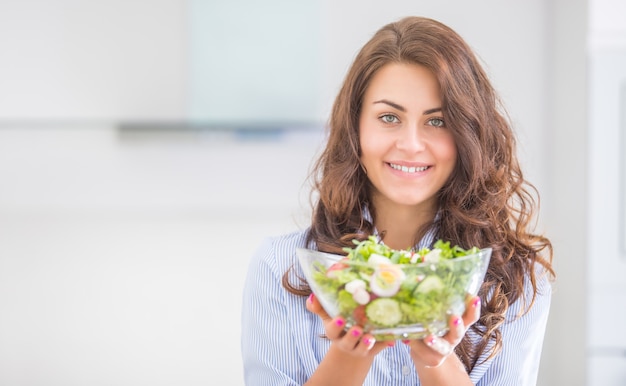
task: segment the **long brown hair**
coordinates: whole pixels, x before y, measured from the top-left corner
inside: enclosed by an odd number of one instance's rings
[[[441,88],[443,115],[448,128],[453,134],[457,148],[457,164],[449,181],[439,193],[439,216],[419,232],[418,240],[428,228],[434,227],[437,237],[465,247],[476,246],[493,248],[490,264],[479,294],[483,300],[480,320],[470,328],[482,338],[477,346],[472,345],[467,335],[455,350],[469,372],[474,367],[479,357],[493,340],[490,357],[501,350],[502,340],[499,328],[504,321],[506,311],[511,304],[519,300],[529,309],[533,304],[538,288],[535,266],[539,263],[553,280],[552,247],[548,239],[532,232],[539,201],[535,187],[524,179],[516,154],[515,136],[496,93],[475,55],[463,39],[452,29],[432,19],[417,17],[408,17],[384,26],[364,46],[355,59],[335,100],[329,122],[329,133],[326,147],[314,166],[312,177],[317,195],[307,241],[325,252],[342,253],[342,248],[352,246],[351,239],[363,239],[374,231],[373,221],[369,221],[363,210],[371,209],[368,179],[360,164],[359,119],[363,96],[374,74],[387,63],[412,63],[427,67],[437,78]],[[285,273],[283,285],[292,293],[307,295],[311,291],[306,287],[290,284]],[[524,295],[526,277],[532,285],[532,297],[526,300]]]

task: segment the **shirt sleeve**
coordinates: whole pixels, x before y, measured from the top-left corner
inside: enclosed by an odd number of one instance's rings
[[[538,269],[538,292],[533,305],[527,313],[520,317],[518,315],[523,306],[523,299],[519,299],[508,309],[505,323],[501,326],[502,340],[502,349],[498,355],[490,361],[481,364],[488,355],[484,354],[470,374],[470,379],[478,386],[489,386],[493,385],[504,386],[532,386],[536,384],[545,332],[551,301],[551,284],[546,274]],[[532,286],[527,278],[526,283],[526,299],[532,299]]]
[[[258,250],[251,260],[245,282],[242,305],[241,344],[245,384],[249,386],[258,386],[300,385],[305,382],[305,377],[288,323],[289,317],[286,298],[287,294],[282,287],[281,280],[284,272],[280,271],[280,266],[276,264],[275,252],[271,240],[267,240]]]

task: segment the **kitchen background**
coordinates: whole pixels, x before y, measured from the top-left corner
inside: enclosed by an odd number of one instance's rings
[[[411,14],[437,18],[457,30],[477,50],[502,97],[518,130],[520,155],[528,177],[543,194],[539,229],[553,240],[558,275],[539,378],[539,385],[626,385],[626,198],[626,2],[618,0],[440,1],[392,0],[294,2],[286,0],[249,1],[153,0],[0,0],[0,386],[123,385],[243,385],[239,345],[241,291],[248,260],[263,238],[306,226],[309,207],[306,174],[323,141],[323,124],[347,68],[359,47],[383,24]]]

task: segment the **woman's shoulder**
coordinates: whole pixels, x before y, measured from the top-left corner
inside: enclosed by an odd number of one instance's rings
[[[308,229],[294,231],[289,233],[267,237],[265,238],[257,249],[252,260],[251,264],[267,264],[274,272],[284,272],[296,263],[297,260],[296,249],[306,247],[306,238]]]
[[[524,276],[524,283],[522,292],[520,297],[510,306],[508,311],[510,319],[515,319],[521,315],[531,312],[537,314],[547,314],[550,308],[552,293],[552,280],[549,271],[543,266],[537,263],[531,266]]]
[[[526,273],[524,279],[524,294],[525,298],[533,299],[542,298],[550,298],[552,294],[553,279],[549,270],[539,263],[536,263],[531,265],[531,266]]]

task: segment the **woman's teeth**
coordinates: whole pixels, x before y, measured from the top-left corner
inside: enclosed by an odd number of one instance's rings
[[[417,167],[410,167],[392,164],[389,164],[393,169],[403,171],[401,172],[410,173],[421,172],[427,170],[429,166]]]

